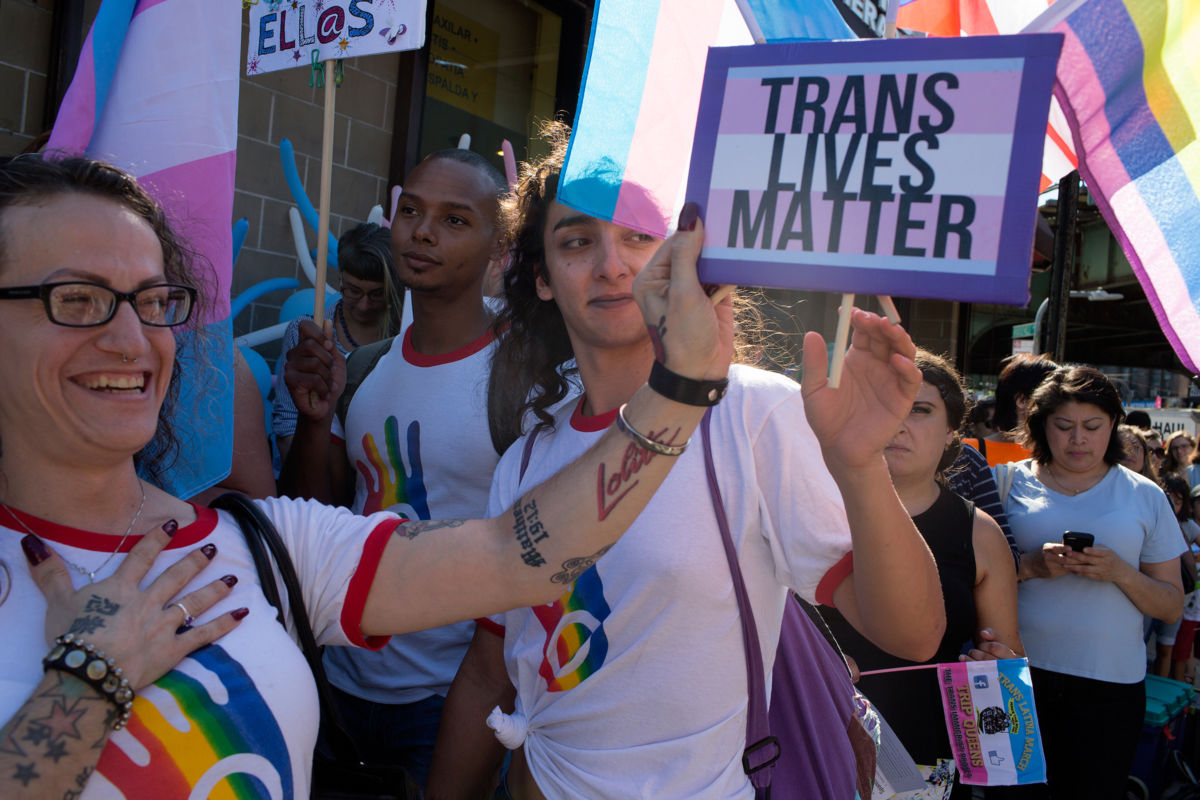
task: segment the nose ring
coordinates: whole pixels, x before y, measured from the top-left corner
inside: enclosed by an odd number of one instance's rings
[[[126,355],[122,353],[122,363],[136,363],[138,360],[137,356],[131,359],[126,356]]]

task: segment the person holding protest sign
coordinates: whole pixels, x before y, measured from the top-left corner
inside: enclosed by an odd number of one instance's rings
[[[728,384],[670,384],[697,407],[714,403],[705,445],[681,459],[682,474],[656,494],[627,547],[616,547],[594,562],[581,563],[555,604],[517,610],[480,625],[449,696],[427,792],[430,797],[473,797],[487,790],[502,757],[496,739],[515,752],[504,790],[516,798],[754,796],[742,759],[747,743],[747,673],[738,603],[718,522],[704,462],[710,449],[731,536],[757,626],[764,664],[771,669],[789,588],[838,607],[883,648],[920,661],[932,655],[945,624],[934,561],[889,484],[882,451],[909,410],[920,382],[911,341],[903,329],[867,312],[854,311],[855,330],[840,388],[828,386],[825,342],[813,331],[804,339],[805,385],[745,365],[732,369]],[[500,459],[488,507],[497,507],[557,470],[615,418],[637,383],[649,374],[656,383],[673,367],[659,344],[670,324],[643,325],[630,303],[630,284],[659,269],[656,238],[573,210],[555,200],[568,138],[566,126],[554,125],[549,156],[526,167],[510,207],[513,260],[505,275],[506,311],[497,323],[509,329],[497,351],[492,378],[515,407],[493,411],[493,424],[510,426],[512,439],[524,419],[535,426]],[[552,416],[546,409],[568,389],[563,363],[573,357],[586,394]],[[638,464],[632,460],[621,474],[607,474],[596,484],[603,504],[615,501]],[[696,207],[688,203],[681,214],[680,230],[702,231]],[[615,184],[621,179],[597,163],[590,179]]]
[[[959,373],[943,358],[918,348],[915,362],[924,379],[909,415],[884,452],[891,478],[900,498],[930,548],[937,563],[948,626],[935,656],[921,663],[935,664],[959,660],[965,642],[975,641],[966,659],[1016,658],[1024,655],[1017,623],[1017,588],[1014,564],[1001,528],[985,513],[947,487],[945,475],[962,448],[961,429],[968,403]],[[890,724],[912,757],[929,771],[926,777],[939,776],[930,787],[949,787],[955,772],[950,743],[941,713],[942,700],[937,676],[933,669],[863,676],[856,685]],[[890,655],[867,640],[835,609],[821,609],[836,639],[862,672],[912,666],[915,662]],[[970,798],[970,787],[955,782],[953,798]]]
[[[396,278],[408,289],[413,321],[398,337],[359,350],[346,361],[347,383],[333,414],[313,411],[306,402],[311,381],[322,386],[331,353],[329,340],[309,321],[302,326],[297,346],[291,352],[285,379],[301,412],[294,447],[281,471],[280,492],[347,506],[358,514],[388,509],[411,519],[478,516],[485,510],[492,476],[500,454],[490,438],[486,388],[495,338],[492,313],[481,288],[491,264],[502,259],[498,221],[499,197],[509,189],[503,175],[483,155],[458,147],[428,154],[407,176],[397,198],[390,239]],[[325,650],[324,663],[348,731],[368,765],[401,766],[419,786],[425,785],[445,696],[473,634],[474,622],[467,621],[393,638],[380,652],[336,647]],[[316,771],[324,782],[320,760]]]
[[[165,424],[180,371],[172,329],[187,324],[204,301],[201,273],[161,209],[127,173],[91,159],[22,157],[0,160],[0,351],[5,353],[6,379],[0,387],[0,672],[0,797],[186,797],[268,793],[274,797],[306,797],[319,713],[310,669],[263,594],[246,539],[231,516],[177,499],[138,478],[138,462],[176,456]],[[381,647],[388,635],[553,599],[569,576],[609,547],[634,519],[678,459],[644,449],[665,447],[641,432],[660,431],[682,451],[704,411],[643,386],[623,409],[623,423],[559,476],[521,496],[514,514],[489,520],[406,521],[386,511],[365,518],[314,502],[272,498],[256,504],[277,528],[294,562],[302,601],[319,643]],[[649,320],[670,329],[661,340],[676,381],[718,382],[727,374],[732,348],[732,312],[728,303],[712,303],[695,276],[698,233],[682,232],[661,251],[654,270],[631,288]],[[626,480],[598,515],[579,514],[595,500],[595,475],[618,473],[633,458],[639,465],[636,480]],[[340,374],[332,374],[317,402],[332,404]]]
[[[1169,622],[1178,619],[1183,608],[1179,557],[1184,548],[1177,521],[1163,492],[1155,483],[1119,465],[1123,450],[1117,427],[1124,416],[1119,393],[1109,379],[1092,367],[1076,366],[1055,369],[1030,395],[1023,443],[1032,451],[1032,458],[997,468],[997,483],[1010,483],[1005,509],[1022,554],[1018,590],[1020,631],[1029,658],[1048,771],[1050,798],[1124,798],[1123,788],[1141,734],[1144,705],[1145,650],[1141,636],[1143,614]],[[1047,796],[1033,787],[1030,796]]]

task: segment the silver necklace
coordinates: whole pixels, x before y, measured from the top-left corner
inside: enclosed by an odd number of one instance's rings
[[[1071,487],[1065,483],[1051,467],[1047,465],[1045,470],[1059,487],[1067,492],[1072,496],[1076,496],[1094,487],[1104,475],[1083,488],[1077,489]]]
[[[142,513],[146,497],[144,482],[139,478],[138,482],[141,495],[139,506],[117,546],[99,566],[90,570],[69,560],[64,557],[60,556],[68,567],[87,577],[89,583],[94,582],[96,574],[105,568],[122,548]],[[13,519],[27,532],[32,535],[37,536],[13,511],[6,503],[0,502],[9,515]]]

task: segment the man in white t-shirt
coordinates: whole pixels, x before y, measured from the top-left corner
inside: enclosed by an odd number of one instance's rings
[[[318,419],[306,414],[310,360],[323,342],[315,326],[306,322],[300,344],[288,356],[287,381],[301,416],[280,482],[281,492],[348,506],[358,514],[390,509],[410,519],[470,518],[482,515],[498,457],[487,426],[488,365],[494,348],[493,316],[483,297],[482,284],[490,262],[498,257],[497,196],[507,189],[503,175],[480,155],[457,148],[433,153],[408,175],[392,221],[391,241],[398,279],[409,291],[414,321],[376,363],[354,393],[342,423],[336,416]],[[405,766],[420,785],[424,783],[446,693],[473,633],[474,623],[464,622],[397,637],[378,653],[349,648],[327,648],[324,662],[346,725],[367,761]]]
[[[752,797],[754,792],[741,764],[746,741],[747,681],[738,607],[705,475],[704,450],[698,433],[665,483],[620,543],[595,558],[562,565],[563,597],[547,606],[515,610],[481,623],[449,697],[428,787],[428,797],[480,796],[499,763],[499,748],[483,721],[495,705],[505,709],[487,721],[515,755],[504,785],[514,798],[639,797],[665,798]],[[880,646],[917,661],[930,657],[945,625],[934,561],[893,490],[881,452],[911,407],[918,379],[900,354],[868,375],[861,338],[848,357],[842,388],[826,386],[824,344],[815,334],[806,344],[806,361],[814,373],[804,388],[781,376],[745,367],[731,369],[727,394],[712,411],[712,451],[726,514],[754,615],[766,670],[772,666],[788,589],[838,607]],[[505,280],[508,334],[498,346],[492,381],[517,389],[507,398],[515,407],[491,422],[518,437],[521,419],[545,423],[507,450],[493,480],[489,509],[546,479],[591,444],[646,377],[672,333],[662,325],[648,330],[631,298],[631,282],[658,248],[659,239],[576,212],[554,200],[566,136],[515,193],[513,259]],[[618,474],[597,474],[597,506],[578,513],[603,515],[637,476],[637,458]],[[574,356],[585,395],[553,412],[567,390],[571,371],[556,367]],[[912,352],[912,343],[899,328],[886,328],[900,352]],[[686,208],[682,229],[697,222]],[[701,391],[690,402],[712,400]]]

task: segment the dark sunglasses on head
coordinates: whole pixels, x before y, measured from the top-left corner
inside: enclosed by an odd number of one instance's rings
[[[115,315],[119,302],[128,301],[143,324],[158,327],[173,327],[187,322],[195,304],[197,292],[193,287],[170,283],[153,284],[130,292],[119,292],[106,285],[89,282],[76,281],[48,283],[34,286],[0,287],[0,300],[40,299],[51,323],[69,327],[92,327],[107,324]]]

